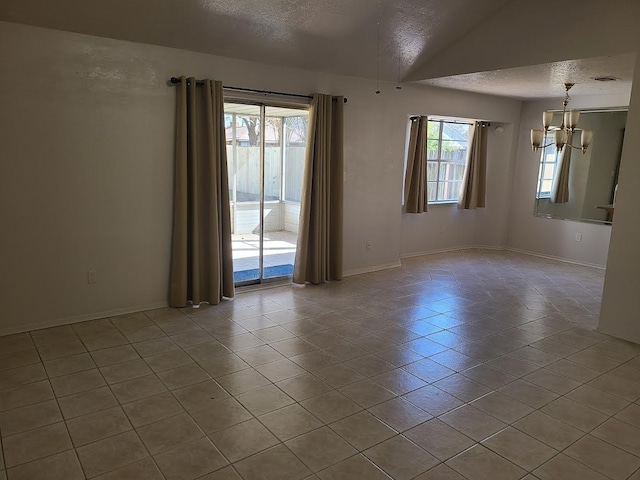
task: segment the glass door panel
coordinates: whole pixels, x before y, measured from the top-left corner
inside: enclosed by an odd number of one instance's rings
[[[292,276],[296,247],[308,122],[308,111],[304,109],[287,108],[235,103],[225,103],[225,118],[232,226],[234,277],[236,285],[259,283],[264,280]]]

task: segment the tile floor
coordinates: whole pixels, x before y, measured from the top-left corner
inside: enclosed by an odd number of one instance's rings
[[[386,479],[553,480],[640,479],[640,347],[594,332],[603,279],[603,271],[504,252],[468,251],[407,259],[400,268],[353,277],[318,287],[283,287],[237,294],[236,300],[198,309],[162,309],[37,331],[0,338],[0,479],[14,480],[109,480],[198,479],[205,480]]]

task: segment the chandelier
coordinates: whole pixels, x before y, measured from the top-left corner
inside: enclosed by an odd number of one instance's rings
[[[576,84],[572,83],[563,83],[565,90],[565,96],[563,102],[562,117],[562,122],[559,127],[551,125],[554,113],[550,111],[543,112],[543,129],[531,129],[531,143],[534,152],[541,148],[543,149],[555,144],[558,152],[562,150],[566,145],[572,148],[581,150],[583,154],[585,153],[591,143],[593,136],[593,131],[589,130],[581,130],[580,147],[575,146],[570,142],[576,129],[580,114],[580,110],[566,110],[570,100],[569,94],[569,90]],[[554,141],[543,146],[543,144],[550,130],[554,133]]]

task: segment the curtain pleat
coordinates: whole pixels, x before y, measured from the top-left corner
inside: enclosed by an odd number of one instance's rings
[[[427,135],[428,117],[424,116],[411,118],[410,132],[407,156],[404,190],[404,212],[416,214],[427,212],[428,206],[427,173],[427,160],[426,156],[427,148]]]
[[[205,302],[216,305],[225,297],[234,297],[230,211],[224,118],[224,102],[221,82],[204,80],[204,86],[197,88],[195,78],[182,78],[177,87],[175,173],[172,250],[171,258],[170,303],[172,307],[185,307],[190,301],[195,305]]]
[[[485,207],[486,191],[486,174],[487,152],[487,128],[480,122],[475,122],[472,134],[472,139],[469,147],[462,185],[458,204],[458,208],[463,209],[473,209]]]
[[[573,138],[573,133],[569,131],[567,138],[567,142],[560,156],[560,163],[558,167],[558,171],[552,186],[551,199],[552,203],[567,203],[569,200],[569,188],[570,166],[572,150],[571,146]]]
[[[293,278],[294,283],[303,284],[307,282],[318,284],[332,280],[340,280],[342,276],[343,194],[343,97],[333,97],[321,94],[314,94],[309,113],[309,132],[305,160],[298,239]]]

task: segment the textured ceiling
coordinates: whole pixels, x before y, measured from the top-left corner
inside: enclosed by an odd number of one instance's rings
[[[4,0],[0,0],[0,20],[112,38],[158,45],[303,69],[389,81],[419,81],[444,87],[523,98],[557,96],[561,83],[570,80],[580,84],[597,75],[613,75],[624,81],[587,87],[594,93],[613,93],[609,89],[629,89],[633,58],[622,54],[635,51],[640,43],[640,0],[581,0],[579,8],[572,9],[572,20],[559,28],[557,22],[539,22],[540,14],[557,10],[557,0],[362,0]]]

